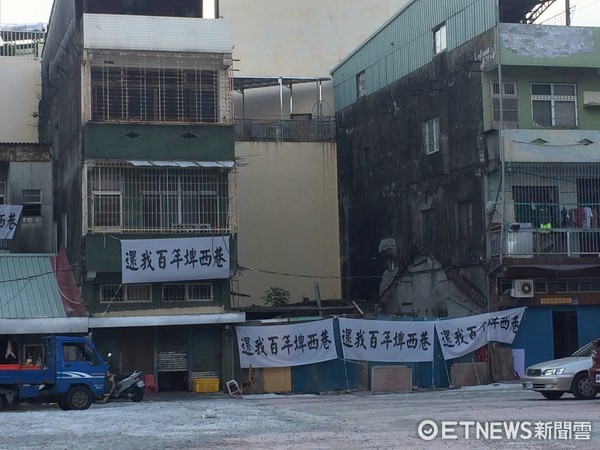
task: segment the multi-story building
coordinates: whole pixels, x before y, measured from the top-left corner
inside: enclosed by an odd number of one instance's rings
[[[411,1],[377,32],[333,69],[337,131],[343,289],[345,296],[379,301],[386,312],[420,317],[457,316],[517,306],[529,307],[513,347],[525,349],[524,364],[566,355],[598,335],[600,230],[597,219],[600,208],[600,52],[600,31],[595,28],[552,26],[534,23],[553,1]]]
[[[230,312],[230,278],[236,266],[237,227],[235,210],[236,184],[232,98],[232,38],[230,21],[217,18],[216,2],[189,0],[88,1],[62,0],[54,3],[42,63],[42,100],[40,108],[40,142],[51,143],[54,150],[55,212],[58,247],[65,249],[91,316],[89,324],[98,348],[113,353],[113,363],[120,371],[139,369],[157,377],[159,388],[188,389],[198,372],[216,373],[222,378],[232,376],[232,342],[228,324],[245,320],[243,313]]]
[[[239,162],[238,192],[239,218],[238,256],[241,269],[234,290],[241,295],[234,297],[235,306],[262,305],[261,297],[273,286],[290,291],[291,303],[341,298],[339,254],[339,225],[337,209],[337,173],[333,96],[330,69],[396,12],[407,0],[380,0],[375,9],[372,4],[359,0],[323,0],[317,5],[286,0],[276,2],[263,0],[219,0],[219,14],[233,23],[235,73],[234,80],[235,96],[236,157]]]
[[[56,254],[53,202],[52,146],[38,143],[38,104],[41,93],[40,54],[46,33],[43,24],[0,26],[0,96],[3,100],[0,108],[0,364],[44,365],[42,339],[50,333],[88,333],[88,313],[82,302],[64,254]],[[4,400],[0,394],[0,404]]]

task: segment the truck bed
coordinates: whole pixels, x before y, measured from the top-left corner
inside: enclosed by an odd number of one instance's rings
[[[41,384],[54,382],[54,380],[50,373],[50,371],[39,366],[27,366],[15,364],[0,364],[0,385],[31,384]]]

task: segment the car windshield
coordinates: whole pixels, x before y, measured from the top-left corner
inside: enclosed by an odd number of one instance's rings
[[[594,346],[593,342],[594,341],[590,342],[573,353],[572,356],[577,357],[586,357],[591,356],[591,351],[593,350]]]

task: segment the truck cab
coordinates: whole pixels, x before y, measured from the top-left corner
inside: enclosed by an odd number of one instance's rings
[[[61,336],[52,336],[45,339],[45,360],[42,366],[37,366],[14,364],[4,365],[0,364],[0,400],[4,403],[11,403],[21,400],[32,402],[37,401],[56,401],[62,409],[69,409],[80,410],[89,408],[95,398],[101,398],[105,392],[105,388],[108,369],[106,363],[90,341],[83,337]]]

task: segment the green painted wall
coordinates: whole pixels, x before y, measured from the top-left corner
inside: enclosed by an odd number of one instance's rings
[[[578,129],[600,129],[600,107],[584,107],[583,102],[583,91],[600,91],[600,81],[598,77],[597,69],[587,68],[561,68],[516,66],[502,66],[502,76],[504,82],[517,82],[517,90],[519,101],[519,129],[533,129],[531,111],[531,83],[543,82],[554,83],[575,83],[577,87],[577,104],[579,123]],[[491,83],[498,80],[497,71],[483,73],[483,93],[485,129],[491,128]]]
[[[234,126],[210,125],[176,125],[87,123],[85,127],[84,159],[126,159],[149,160],[172,160],[221,161],[234,159]]]

